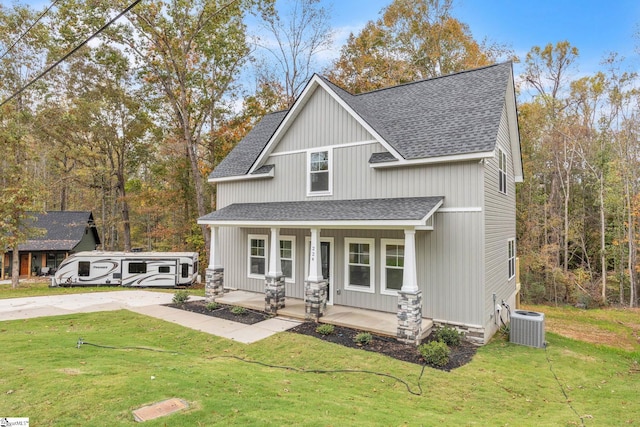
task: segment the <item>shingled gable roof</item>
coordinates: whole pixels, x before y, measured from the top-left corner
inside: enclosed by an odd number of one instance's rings
[[[423,159],[463,156],[474,158],[492,156],[512,74],[512,64],[508,62],[355,95],[351,94],[335,85],[325,78],[314,75],[290,110],[266,115],[211,174],[209,179],[213,181],[223,178],[246,175],[263,166],[263,162],[274,148],[280,135],[284,134],[318,85],[326,90],[366,128],[389,152],[376,158],[376,163],[393,162],[397,164]]]
[[[326,228],[337,227],[370,227],[372,223],[382,227],[426,226],[428,220],[444,201],[444,197],[440,196],[433,197],[422,197],[371,199],[304,201],[253,203],[236,203],[220,209],[198,219],[198,223],[216,225],[249,225],[253,226],[264,225],[272,226],[282,224],[288,227],[308,227],[310,223]]]
[[[42,234],[31,238],[24,243],[19,245],[19,251],[71,251],[82,239],[86,229],[90,227],[90,232],[94,233],[95,237],[96,243],[100,243],[100,241],[95,227],[91,227],[93,224],[93,217],[91,212],[73,211],[47,211],[49,212],[33,214],[34,222],[29,226],[39,230]]]

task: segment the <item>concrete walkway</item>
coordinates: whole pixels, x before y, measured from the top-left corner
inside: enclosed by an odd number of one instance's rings
[[[173,294],[169,293],[138,290],[101,292],[77,294],[18,298],[0,299],[0,321],[93,312],[126,309],[141,314],[178,324],[182,326],[247,344],[255,342],[277,333],[294,327],[301,323],[294,320],[276,317],[253,325],[247,325],[235,322],[164,306],[172,302]],[[204,298],[191,296],[191,300],[198,300]]]

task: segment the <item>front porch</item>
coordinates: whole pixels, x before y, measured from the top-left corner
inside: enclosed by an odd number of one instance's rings
[[[324,315],[318,319],[318,323],[326,323],[391,337],[397,337],[398,321],[397,314],[337,305],[327,305]],[[216,298],[216,302],[224,304],[240,306],[254,310],[265,311],[265,294],[240,290],[228,290],[223,295]],[[305,320],[305,302],[301,299],[286,297],[285,307],[277,310],[277,315],[300,320]],[[420,340],[428,336],[432,330],[433,322],[429,319],[423,318]]]

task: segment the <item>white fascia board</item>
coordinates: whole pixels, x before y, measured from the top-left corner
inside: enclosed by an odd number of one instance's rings
[[[320,78],[314,75],[318,80],[318,84],[326,90],[332,97],[339,104],[355,118],[357,122],[365,128],[374,138],[379,143],[398,160],[402,160],[403,158],[382,136],[378,134],[376,130],[369,125],[358,113],[341,98]]]
[[[233,227],[272,228],[270,227],[283,228],[302,228],[307,229],[311,228],[332,229],[401,229],[426,227],[425,221],[419,220],[375,220],[371,221],[361,220],[335,221],[337,220],[315,221],[246,221],[242,220],[232,221],[198,220],[198,224]]]
[[[270,154],[281,137],[292,124],[299,113],[310,98],[317,87],[321,87],[340,105],[350,114],[373,136],[376,141],[382,145],[395,157],[400,160],[403,157],[389,144],[364,120],[343,100],[316,74],[314,74],[298,98],[276,130],[267,144],[250,169],[249,173],[255,171]]]
[[[208,183],[215,183],[226,182],[241,181],[257,179],[262,179],[273,178],[275,175],[275,168],[272,168],[269,172],[262,174],[252,174],[233,176],[217,178],[208,179]]]
[[[370,163],[369,166],[374,169],[381,168],[389,168],[405,166],[421,165],[441,163],[458,162],[463,161],[480,160],[494,157],[494,151],[483,152],[446,156],[432,157],[419,159],[405,160],[403,159],[390,162]]]
[[[513,65],[511,68],[511,76],[506,91],[505,102],[510,136],[511,148],[511,154],[514,170],[514,178],[515,182],[519,183],[524,181],[524,177],[521,150],[519,128],[518,124],[517,107],[513,75]]]
[[[444,201],[444,199],[443,199],[435,205],[423,218],[422,221],[425,226],[427,222],[427,221],[442,205]]]

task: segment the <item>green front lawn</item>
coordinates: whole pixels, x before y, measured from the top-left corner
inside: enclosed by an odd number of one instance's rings
[[[471,363],[450,373],[428,368],[420,380],[421,367],[361,350],[348,349],[303,335],[283,333],[251,345],[244,345],[123,310],[118,311],[0,322],[0,336],[3,351],[0,379],[0,417],[29,417],[32,425],[85,426],[135,425],[131,411],[141,406],[174,397],[185,399],[192,407],[187,411],[143,423],[147,426],[279,425],[296,426],[334,426],[357,425],[407,426],[491,425],[534,426],[583,425],[611,425],[640,425],[639,352],[598,346],[547,333],[548,350],[513,345],[500,338],[481,348]],[[393,375],[409,383],[412,391],[423,390],[421,395],[412,395],[400,381],[368,373],[305,373],[241,361],[230,356],[268,364],[306,369],[340,369],[363,370]],[[77,348],[78,337],[89,343],[119,347],[147,347],[171,352],[102,348],[85,344]]]
[[[0,299],[52,295],[74,294],[83,293],[101,292],[131,290],[149,290],[174,293],[176,290],[168,289],[135,288],[107,286],[91,287],[49,287],[50,282],[45,279],[29,279],[27,280],[21,280],[17,289],[12,289],[10,284],[0,284]],[[204,296],[204,286],[199,286],[194,288],[189,289],[190,295]]]

